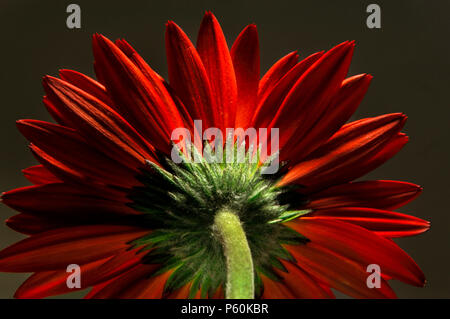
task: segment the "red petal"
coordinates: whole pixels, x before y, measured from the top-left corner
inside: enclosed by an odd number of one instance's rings
[[[67,279],[71,273],[66,271],[66,269],[53,271],[37,272],[30,276],[16,291],[14,297],[21,299],[33,299],[49,297],[72,292],[78,290],[84,289],[92,285],[91,283],[95,277],[97,271],[101,269],[101,265],[110,257],[89,263],[80,266],[81,280],[81,288],[68,288],[67,283]]]
[[[83,135],[88,143],[103,151],[113,158],[120,161],[130,167],[134,168],[138,165],[144,165],[146,159],[154,160],[153,149],[121,116],[112,109],[94,97],[64,81],[52,77],[46,76],[43,81],[44,87],[49,97],[53,103],[57,103],[58,110],[63,117],[65,122],[70,123],[69,127],[76,128],[79,133]]]
[[[59,125],[36,120],[21,120],[17,122],[18,128],[25,137],[39,149],[32,147],[38,157],[45,160],[46,167],[56,175],[62,179],[67,176],[71,180],[90,183],[92,182],[117,185],[124,187],[131,187],[139,184],[135,178],[136,172],[129,169],[109,158],[86,143],[84,139],[80,137],[76,131]]]
[[[281,153],[281,160],[288,159],[292,159],[292,163],[298,163],[309,154],[316,149],[335,133],[342,126],[347,122],[356,110],[363,98],[371,82],[372,76],[367,74],[363,74],[348,78],[342,82],[340,89],[333,98],[329,105],[307,134],[302,139],[298,139],[296,144],[283,153]]]
[[[317,299],[330,298],[329,293],[322,288],[314,278],[313,278],[307,273],[298,267],[297,267],[290,262],[282,262],[286,269],[287,269],[288,273],[277,271],[277,272],[283,279],[282,283],[291,291],[296,298]]]
[[[381,272],[391,277],[412,285],[419,286],[423,286],[425,282],[424,275],[413,259],[395,244],[395,243],[361,227],[336,220],[324,219],[298,219],[287,224],[287,226],[292,228],[312,241],[305,246],[309,246],[311,243],[322,246],[339,255],[341,255],[358,263],[364,269],[371,264],[376,264],[380,266]]]
[[[134,267],[142,262],[142,257],[151,250],[143,250],[142,247],[138,247],[134,249],[127,249],[119,253],[105,262],[96,274],[96,278],[95,283],[97,283],[105,281],[109,281],[109,279],[114,278]]]
[[[70,122],[68,122],[65,118],[64,120],[64,115],[59,111],[57,105],[56,107],[57,101],[54,103],[46,96],[43,97],[43,102],[47,110],[54,120],[61,125],[68,127],[70,127]]]
[[[299,55],[298,56],[297,50],[288,54],[276,62],[264,75],[259,83],[258,96],[259,101],[263,100],[275,86],[281,78],[283,78],[297,63]]]
[[[2,202],[17,211],[44,216],[51,216],[55,218],[61,217],[68,218],[83,218],[87,219],[97,217],[109,217],[139,214],[140,213],[127,206],[125,198],[120,198],[121,194],[114,193],[108,194],[107,190],[99,190],[97,195],[92,189],[75,187],[60,183],[53,184],[47,184],[23,187],[6,192],[2,194]],[[117,198],[107,198],[114,195]]]
[[[98,67],[105,76],[105,84],[115,103],[119,112],[126,119],[144,136],[154,144],[157,148],[166,153],[169,153],[171,148],[170,141],[172,131],[176,128],[185,126],[177,108],[175,104],[160,78],[147,64],[143,65],[141,59],[141,67],[146,67],[145,74],[128,58],[124,52],[108,39],[100,35],[94,35],[93,40],[93,45],[94,53]],[[130,45],[130,50],[133,50]]]
[[[89,293],[84,296],[84,299],[93,299],[96,297],[93,297],[105,287],[109,285],[109,284],[115,280],[115,278],[114,278],[110,280],[96,285],[91,289]]]
[[[66,220],[58,220],[27,214],[21,213],[11,217],[6,220],[6,225],[10,228],[18,232],[29,235],[38,233],[61,227],[66,227],[70,225]]]
[[[271,279],[261,274],[261,278],[263,282],[264,287],[264,291],[262,297],[262,299],[295,299],[296,297],[293,292],[288,289],[284,284],[283,282],[278,282]]]
[[[51,172],[42,165],[36,165],[23,169],[22,171],[24,175],[31,183],[36,184],[42,184],[60,182],[60,180],[54,176]]]
[[[251,124],[251,120],[257,105],[257,98],[260,74],[260,64],[259,41],[256,26],[252,24],[246,27],[238,36],[231,49],[231,55],[235,71],[238,88],[238,105],[235,124],[235,127],[248,128]]]
[[[150,232],[141,228],[126,226],[98,225],[91,226],[82,226],[57,229],[35,235],[21,241],[5,249],[0,252],[0,270],[4,272],[36,272],[54,270],[67,267],[70,264],[84,264],[108,257],[129,246],[127,243]]]
[[[222,124],[217,127],[223,130],[234,127],[236,111],[237,87],[235,74],[229,50],[221,28],[217,20],[211,12],[206,12],[200,27],[197,43],[197,49],[207,73],[211,87],[212,93],[216,99],[217,114],[218,116],[217,120]]]
[[[92,95],[103,102],[103,103],[112,107],[114,106],[104,86],[98,82],[91,78],[83,74],[73,70],[64,69],[59,71],[60,77],[65,81],[79,88],[87,93]]]
[[[120,252],[115,256],[93,262],[88,264],[80,265],[81,271],[81,289],[107,281],[120,275],[124,272],[137,265],[141,260],[142,254],[137,253],[138,248],[131,250],[124,250]],[[16,292],[15,298],[42,298],[71,292],[75,290],[68,288],[66,282],[67,278],[70,274],[66,272],[66,268],[60,270],[36,273],[27,279]]]
[[[340,130],[329,140],[302,162],[293,167],[285,176],[281,182],[282,186],[288,183],[293,183],[302,185],[306,187],[305,192],[311,192],[325,187],[350,181],[361,176],[379,165],[387,159],[389,155],[394,155],[390,151],[381,156],[379,153],[391,147],[392,139],[403,126],[406,118],[403,114],[397,113],[370,118],[355,122],[346,125]]]
[[[253,117],[252,121],[255,127],[268,127],[273,118],[277,113],[286,96],[298,79],[322,56],[324,52],[319,52],[309,56],[298,63],[277,82],[273,89],[265,93],[265,95],[260,98],[258,102],[258,106]]]
[[[158,299],[162,298],[164,287],[166,282],[170,275],[171,275],[172,271],[168,271],[160,275],[147,278],[143,278],[119,294],[118,298],[133,299]]]
[[[165,86],[166,83],[163,77],[153,70],[137,52],[126,40],[122,39],[118,39],[114,41],[114,42],[117,47],[134,63],[148,80],[152,82],[155,78],[162,82]]]
[[[303,74],[290,91],[269,127],[280,128],[280,148],[288,144],[292,137],[292,143],[302,139],[313,126],[319,118],[331,101],[332,97],[336,94],[347,73],[350,64],[354,46],[354,42],[345,42],[330,50],[319,59],[308,71]]]
[[[219,119],[207,73],[201,59],[192,43],[180,27],[173,22],[169,21],[166,28],[166,47],[170,85],[174,88],[176,93],[188,110],[193,120],[203,120],[203,124],[205,128],[214,127],[218,123]]]
[[[192,284],[192,282],[188,284],[187,284],[180,288],[168,294],[167,299],[189,299],[189,295]],[[195,296],[193,299],[197,299]]]
[[[410,183],[398,181],[377,180],[373,181],[365,181],[348,183],[335,186],[309,196],[310,201],[307,208],[318,209],[323,209],[339,207],[368,207],[392,210],[407,204],[418,196],[422,190],[420,186]]]
[[[369,275],[361,265],[335,252],[313,242],[304,245],[290,246],[287,247],[292,255],[296,258],[299,266],[306,271],[324,282],[331,287],[343,293],[356,298],[396,298],[395,294],[389,286],[387,282],[381,279],[381,287],[374,289],[367,288],[366,280]]]
[[[97,289],[96,293],[89,294],[89,298],[94,299],[123,298],[127,294],[127,290],[133,287],[141,282],[148,282],[151,275],[158,267],[157,265],[140,264],[130,269],[119,277],[111,281],[103,287],[101,289]],[[154,293],[159,293],[159,298],[163,297],[162,296],[162,290]]]
[[[429,222],[416,217],[400,213],[377,209],[356,207],[342,207],[340,208],[324,209],[316,211],[303,217],[307,219],[323,218],[327,219],[338,220],[357,225],[372,231],[383,237],[388,237],[392,238],[397,237],[402,237],[416,235],[426,231],[429,229]]]

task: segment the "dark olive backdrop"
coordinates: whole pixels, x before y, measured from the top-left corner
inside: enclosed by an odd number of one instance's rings
[[[450,65],[449,21],[450,1],[337,1],[329,0],[261,1],[230,0],[224,1],[132,1],[88,1],[74,0],[44,1],[2,0],[0,6],[0,23],[2,42],[0,53],[1,73],[1,135],[0,192],[28,184],[19,170],[36,163],[27,148],[27,143],[15,128],[15,120],[22,118],[50,119],[41,102],[41,77],[45,74],[56,75],[59,68],[70,68],[93,76],[91,45],[91,35],[97,31],[111,38],[123,37],[133,44],[154,69],[167,76],[164,43],[164,27],[167,20],[174,19],[194,41],[204,10],[212,10],[220,21],[230,45],[242,28],[249,23],[256,23],[260,34],[262,63],[261,68],[264,72],[276,59],[293,50],[299,50],[302,58],[313,52],[329,48],[345,40],[355,39],[357,44],[350,74],[371,73],[374,77],[371,87],[354,118],[359,118],[393,112],[405,112],[409,117],[405,130],[411,141],[398,155],[365,178],[396,179],[414,182],[424,186],[424,194],[401,211],[432,221],[432,229],[423,235],[396,241],[418,262],[429,280],[425,289],[415,288],[399,283],[392,284],[401,298],[450,298],[450,248],[448,199],[449,195],[449,105],[448,100]],[[11,298],[15,290],[27,276],[22,274],[0,274],[0,298]],[[367,16],[366,7],[371,2],[379,3],[382,11],[382,30],[368,29],[365,22]],[[66,26],[66,6],[74,2],[81,6],[82,29],[69,30]],[[0,249],[24,237],[8,229],[2,222],[0,226]],[[1,204],[0,214],[2,221],[14,214],[12,210]],[[81,293],[73,293],[71,297],[78,297]]]

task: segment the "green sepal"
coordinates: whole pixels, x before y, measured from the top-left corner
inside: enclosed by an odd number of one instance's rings
[[[270,221],[267,223],[282,223],[287,222],[291,220],[295,219],[303,215],[310,213],[313,210],[309,209],[305,209],[307,210],[300,210],[286,211],[281,214],[278,218]]]

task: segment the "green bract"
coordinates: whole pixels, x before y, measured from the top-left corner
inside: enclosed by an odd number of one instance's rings
[[[309,240],[281,223],[309,212],[308,210],[293,210],[304,203],[304,198],[292,189],[277,187],[276,183],[280,176],[260,174],[263,167],[259,162],[258,151],[253,157],[250,149],[243,160],[237,156],[230,162],[209,163],[205,158],[196,153],[197,162],[186,160],[178,165],[167,158],[163,168],[149,161],[148,167],[139,178],[144,186],[135,188],[129,198],[134,202],[130,206],[144,213],[144,221],[151,231],[148,235],[137,240],[133,244],[149,250],[143,262],[162,265],[155,275],[172,269],[173,271],[165,286],[165,292],[169,293],[191,282],[190,296],[193,297],[200,288],[202,297],[212,296],[220,286],[224,286],[226,279],[226,262],[220,236],[214,226],[214,220],[217,212],[224,209],[236,213],[242,225],[251,251],[255,273],[255,292],[256,298],[262,294],[260,273],[277,281],[278,277],[273,268],[285,270],[279,259],[293,260],[292,256],[283,248],[281,244],[303,244]]]

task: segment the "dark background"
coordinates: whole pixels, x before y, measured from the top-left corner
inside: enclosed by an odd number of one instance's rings
[[[83,1],[79,0],[37,1],[1,0],[0,13],[1,47],[0,51],[1,79],[0,143],[1,147],[0,192],[28,184],[19,170],[37,163],[27,149],[27,143],[15,128],[15,120],[22,118],[50,119],[41,102],[42,95],[41,78],[44,74],[56,75],[59,68],[71,68],[93,77],[92,58],[90,43],[92,33],[99,32],[113,39],[122,37],[128,40],[154,68],[166,77],[166,64],[164,44],[164,28],[167,20],[175,20],[194,41],[205,10],[212,10],[221,23],[230,45],[242,28],[249,23],[256,23],[259,31],[263,72],[280,57],[293,50],[299,50],[301,57],[333,46],[345,40],[356,40],[357,44],[350,74],[371,73],[375,78],[354,119],[394,112],[403,112],[410,116],[404,131],[410,136],[410,142],[397,156],[365,178],[394,179],[409,181],[424,186],[424,193],[401,211],[432,221],[431,230],[421,236],[396,240],[420,265],[429,280],[425,288],[415,288],[396,282],[392,284],[400,298],[450,298],[450,213],[448,209],[449,189],[449,105],[448,101],[450,64],[449,19],[450,1],[318,1],[295,0],[257,1],[176,1],[172,0],[158,1]],[[0,298],[11,298],[15,290],[27,276],[23,274],[8,274],[0,273]],[[367,29],[366,24],[366,6],[374,2],[381,6],[382,29]],[[71,2],[81,5],[82,28],[70,30],[66,26],[66,8]],[[0,249],[10,245],[23,237],[0,224]],[[2,221],[15,213],[10,209],[0,204],[0,214]],[[80,292],[68,296],[79,297]]]

